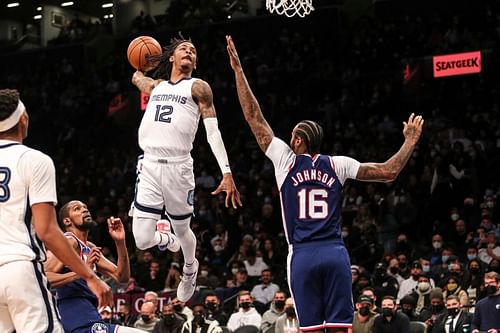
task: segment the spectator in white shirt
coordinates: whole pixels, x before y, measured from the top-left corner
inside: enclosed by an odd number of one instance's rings
[[[261,315],[257,312],[253,306],[253,300],[249,291],[241,291],[238,296],[239,306],[239,311],[234,313],[231,315],[227,324],[227,328],[232,331],[244,326],[254,326],[260,329],[262,319]]]

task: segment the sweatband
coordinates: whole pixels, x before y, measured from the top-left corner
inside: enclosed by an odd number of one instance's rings
[[[218,123],[217,118],[213,117],[203,119],[207,135],[207,141],[208,141],[212,151],[215,156],[221,170],[222,174],[231,173],[231,169],[230,168],[226,151],[221,135],[220,131],[218,127]]]
[[[19,100],[16,110],[7,118],[1,121],[0,122],[0,132],[3,132],[8,130],[15,126],[18,123],[21,116],[25,111],[25,107],[21,100]]]

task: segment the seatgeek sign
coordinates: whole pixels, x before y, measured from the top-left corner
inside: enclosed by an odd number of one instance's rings
[[[433,59],[433,74],[435,78],[442,77],[459,75],[480,73],[482,69],[481,54],[480,50],[479,51],[471,52],[454,54],[434,56]]]

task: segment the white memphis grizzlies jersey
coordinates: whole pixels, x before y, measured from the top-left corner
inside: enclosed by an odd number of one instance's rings
[[[168,156],[180,156],[187,155],[192,149],[199,122],[200,114],[198,106],[193,100],[191,90],[193,83],[199,79],[193,78],[185,78],[175,83],[168,81],[162,81],[153,90],[139,128],[139,145],[145,154],[161,157]]]
[[[57,201],[56,193],[55,170],[54,165],[50,157],[40,152],[13,141],[0,140],[0,265],[19,260],[35,260],[42,261],[46,260],[44,244],[36,237],[34,227],[31,222],[31,204],[49,202],[55,205]]]

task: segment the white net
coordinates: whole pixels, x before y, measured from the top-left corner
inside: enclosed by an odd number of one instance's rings
[[[288,17],[292,17],[296,15],[301,16],[299,17],[304,17],[314,10],[314,8],[312,5],[312,0],[266,0],[266,9],[271,13],[276,13],[280,15],[285,15]]]

